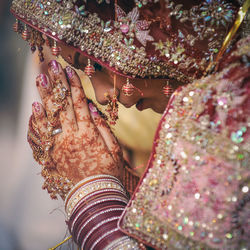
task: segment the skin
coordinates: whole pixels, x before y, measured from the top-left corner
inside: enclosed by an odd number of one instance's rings
[[[126,78],[120,75],[116,75],[116,88],[115,93],[117,97],[119,102],[127,108],[129,108],[137,104],[140,100],[142,103],[142,110],[150,108],[159,113],[163,113],[166,107],[169,98],[164,95],[162,89],[166,84],[166,80],[162,79],[130,79],[130,83],[131,83],[140,91],[135,90],[132,96],[126,96],[122,91],[122,87],[126,82]],[[107,100],[105,97],[105,92],[112,96],[114,91],[114,73],[107,69],[103,67],[101,71],[97,70],[96,71],[91,78],[91,82],[93,86],[95,92],[96,100],[102,105],[107,105]],[[59,44],[62,50],[61,55],[67,62],[75,67],[74,63],[75,51],[69,47],[62,44]],[[78,68],[83,70],[87,64],[87,58],[80,54],[78,61]],[[178,88],[178,87],[183,84],[174,80],[169,80],[170,85],[174,89]],[[140,94],[143,93],[143,96]]]
[[[61,176],[66,177],[74,184],[89,176],[97,174],[109,174],[120,178],[121,168],[123,164],[123,160],[120,146],[110,130],[105,120],[100,116],[98,112],[90,111],[87,101],[78,76],[74,70],[68,67],[66,71],[71,71],[71,78],[67,77],[65,72],[58,63],[58,71],[56,74],[51,64],[48,71],[48,76],[44,75],[38,75],[36,82],[37,88],[42,100],[42,104],[35,102],[32,109],[35,120],[35,125],[42,142],[48,135],[48,121],[50,120],[48,114],[54,110],[54,101],[52,89],[57,83],[59,79],[65,88],[69,90],[71,94],[67,98],[68,103],[65,109],[60,111],[56,118],[62,129],[62,133],[53,136],[54,140],[53,147],[50,153],[53,163],[53,167],[48,168],[51,173],[58,172]],[[44,84],[44,76],[47,80],[47,84]]]
[[[30,126],[30,131],[35,129],[31,126],[35,126],[38,132],[39,138],[42,142],[47,138],[53,138],[53,145],[49,151],[51,158],[50,167],[46,167],[50,175],[55,174],[67,178],[74,184],[87,177],[98,174],[108,174],[121,179],[123,163],[122,151],[118,142],[111,131],[105,120],[101,116],[93,104],[88,104],[78,74],[70,67],[62,68],[60,64],[55,61],[49,63],[48,74],[42,74],[37,77],[36,84],[43,104],[34,102],[32,110],[34,121]],[[128,108],[136,104],[140,101],[143,109],[151,108],[157,112],[162,113],[164,110],[168,101],[162,90],[166,83],[163,79],[153,80],[133,79],[132,82],[136,88],[132,96],[125,96],[122,91],[122,87],[126,80],[123,76],[116,76],[116,86],[115,93],[119,102]],[[101,71],[97,70],[91,78],[97,101],[102,105],[106,105],[108,101],[104,94],[113,95],[114,89],[114,74],[103,67]],[[66,103],[65,108],[56,112],[51,116],[56,106],[55,96],[52,91],[59,83],[67,89],[68,94],[64,102]],[[74,66],[75,51],[68,48],[62,45],[62,57],[70,64]],[[48,135],[49,124],[53,124],[53,129],[62,127],[62,132],[54,136]],[[79,64],[82,69],[87,65],[87,59],[81,55],[79,58]],[[169,83],[175,88],[180,84],[173,81]]]

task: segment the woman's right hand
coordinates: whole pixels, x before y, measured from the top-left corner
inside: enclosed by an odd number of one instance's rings
[[[69,67],[66,67],[66,74],[58,62],[52,61],[48,70],[49,76],[42,74],[37,77],[37,87],[42,100],[42,104],[35,102],[32,109],[34,118],[33,123],[42,143],[49,144],[50,140],[52,145],[50,146],[49,153],[51,160],[45,168],[48,173],[55,174],[68,179],[74,184],[91,175],[106,174],[114,176],[120,179],[123,162],[122,151],[117,141],[106,122],[101,116],[92,102],[88,103],[81,85],[81,81],[75,71]],[[55,135],[50,132],[51,124],[54,132],[61,128],[61,132]],[[65,107],[58,111],[58,104]]]

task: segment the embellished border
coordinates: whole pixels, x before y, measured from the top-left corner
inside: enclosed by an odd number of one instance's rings
[[[176,66],[172,65],[167,62],[155,61],[149,60],[146,56],[145,47],[136,47],[133,51],[127,45],[122,42],[123,37],[115,25],[112,20],[112,30],[106,29],[97,14],[90,14],[86,17],[81,16],[69,8],[64,8],[63,3],[58,4],[57,2],[43,1],[43,8],[39,7],[41,1],[14,0],[12,4],[11,11],[17,18],[34,28],[58,41],[64,42],[78,51],[96,61],[96,62],[108,67],[113,71],[125,76],[146,78],[144,77],[163,78],[174,78],[182,82],[189,82],[193,80],[193,77],[187,76],[178,70]],[[68,0],[65,4],[72,4]]]
[[[173,249],[183,249],[180,247],[188,246],[192,249],[212,249],[204,242],[197,242],[197,239],[193,239],[180,234],[177,230],[182,230],[181,226],[174,229],[172,224],[167,225],[161,222],[160,219],[153,215],[150,211],[152,205],[149,197],[156,197],[158,191],[161,185],[161,179],[156,177],[162,176],[164,166],[168,168],[174,167],[173,174],[166,184],[166,193],[171,192],[171,184],[174,180],[176,163],[172,165],[172,152],[173,142],[167,143],[171,137],[174,142],[177,137],[176,132],[179,129],[185,131],[181,137],[188,142],[187,134],[189,130],[186,131],[181,125],[186,122],[185,118],[191,113],[184,109],[192,106],[194,111],[190,114],[203,114],[203,110],[198,104],[193,101],[194,96],[200,96],[200,90],[208,88],[204,98],[209,98],[209,94],[216,88],[215,84],[208,85],[206,81],[208,79],[213,83],[219,79],[223,79],[223,75],[232,69],[238,67],[239,63],[233,63],[218,74],[204,78],[176,91],[172,97],[157,130],[153,150],[148,168],[141,180],[132,198],[126,208],[119,222],[121,230],[130,235],[139,239],[144,239],[145,244],[162,249],[170,248]],[[240,141],[235,140],[233,131],[230,138],[230,131],[226,130],[220,135],[218,134],[211,136],[212,141],[206,141],[207,137],[209,140],[209,134],[204,134],[204,141],[206,146],[207,152],[232,163],[236,170],[243,171],[249,158],[249,151],[244,144],[239,145]],[[191,122],[190,126],[199,131],[206,133],[207,124],[205,115],[202,115],[206,120],[201,119],[199,128]],[[244,53],[249,46],[245,40],[238,43],[238,51],[233,53],[238,55]],[[226,244],[231,245],[233,238],[233,231],[225,234],[224,240]],[[192,143],[203,146],[202,136],[192,139]],[[219,102],[225,97],[222,92],[220,96],[214,95],[215,101]],[[214,238],[211,242],[212,247],[221,242],[220,239]],[[238,190],[235,196],[239,195],[238,200],[245,199]],[[187,157],[184,151],[182,157],[184,162]],[[230,98],[228,98],[227,108],[231,106]],[[215,148],[216,143],[222,144],[220,148]],[[219,103],[217,108],[226,108]],[[198,117],[190,117],[192,121]],[[238,199],[233,197],[232,202]],[[182,103],[182,108],[177,105]],[[171,116],[175,117],[171,122]],[[195,158],[195,160],[200,160],[200,158]]]

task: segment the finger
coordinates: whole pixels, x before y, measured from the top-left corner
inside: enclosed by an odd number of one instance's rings
[[[41,145],[40,134],[38,129],[37,126],[34,115],[33,113],[30,117],[29,122],[28,130],[28,134],[29,138],[27,139],[31,139],[36,145]]]
[[[58,108],[55,106],[52,91],[52,86],[49,80],[48,76],[47,76],[44,74],[40,74],[36,79],[36,83],[39,93],[40,96],[48,118],[48,120],[51,124],[51,125],[56,127],[61,125],[60,124],[59,118],[57,112]]]
[[[89,106],[90,114],[93,120],[95,125],[99,131],[99,132],[101,135],[113,158],[116,163],[121,163],[123,158],[122,155],[122,151],[120,146],[117,140],[106,121],[105,120],[100,114],[94,104],[90,102],[88,105]]]
[[[44,108],[43,107],[39,102],[34,102],[32,105],[32,113],[33,113],[36,125],[36,129],[37,129],[41,140],[41,137],[47,136],[48,133],[47,124],[48,123]]]
[[[37,76],[36,81],[36,85],[43,104],[45,108],[46,110],[48,106],[48,102],[51,98],[52,94],[52,87],[50,82],[48,78],[45,74],[41,74]]]
[[[33,113],[30,117],[29,122],[29,124],[27,136],[27,140],[33,152],[35,151],[38,152],[40,150],[41,142],[39,133],[35,124],[34,116]]]
[[[73,69],[68,66],[66,68],[66,72],[70,83],[72,99],[74,108],[75,115],[79,129],[83,129],[85,128],[87,123],[89,124],[90,119],[90,115],[86,97],[84,91],[82,87],[81,82],[79,77]]]
[[[67,102],[67,103],[66,107],[62,110],[61,110],[59,115],[61,123],[62,128],[65,133],[70,133],[77,130],[77,125],[73,107],[72,99],[70,94],[65,97]],[[71,91],[70,90],[66,76],[61,66],[57,61],[54,60],[49,63],[49,68],[48,70],[51,81],[54,88],[58,87],[58,91],[62,91],[62,87],[66,88],[67,91]],[[62,86],[61,88],[59,85],[60,83]]]

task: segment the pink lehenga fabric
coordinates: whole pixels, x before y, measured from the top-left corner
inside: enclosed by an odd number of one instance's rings
[[[148,168],[135,192],[120,221],[122,230],[152,246],[161,249],[239,249],[243,248],[248,249],[250,232],[249,225],[250,212],[249,199],[249,159],[250,143],[249,138],[250,132],[250,75],[248,58],[250,54],[250,37],[238,42],[236,49],[224,59],[218,72],[209,76],[200,79],[180,89],[173,95],[159,126],[154,143],[154,147]]]

